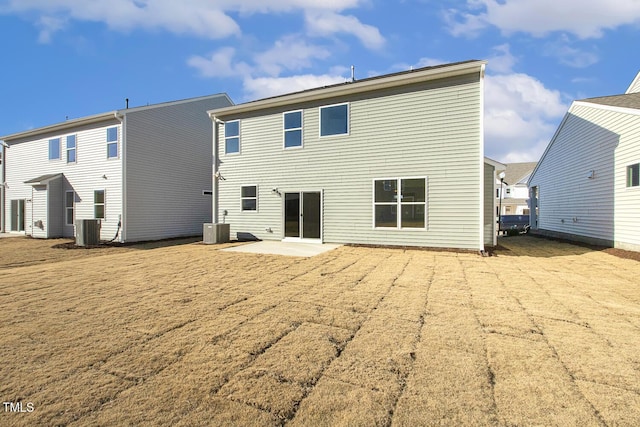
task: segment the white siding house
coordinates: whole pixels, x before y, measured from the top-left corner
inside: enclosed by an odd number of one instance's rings
[[[484,60],[424,68],[289,94],[209,111],[215,126],[214,223],[229,223],[232,236],[274,240],[436,247],[484,250],[485,244],[495,245],[495,224],[493,213],[496,163],[483,158],[483,98]]]
[[[215,95],[121,110],[85,117],[2,137],[6,146],[4,155],[5,181],[2,203],[3,216],[2,231],[21,233],[40,238],[74,237],[77,220],[99,218],[101,224],[100,239],[127,242],[159,239],[201,234],[202,226],[211,216],[211,196],[202,193],[211,189],[212,159],[211,147],[212,127],[205,111],[233,104],[226,94]]]
[[[504,179],[496,181],[498,188],[495,194],[496,215],[529,215],[529,198],[528,181],[537,163],[535,162],[525,162],[523,163],[507,163],[506,166]]]
[[[574,101],[529,180],[532,204],[537,209],[531,211],[532,232],[631,250],[640,250],[640,228],[638,224],[640,204],[640,87],[638,76],[625,94]]]

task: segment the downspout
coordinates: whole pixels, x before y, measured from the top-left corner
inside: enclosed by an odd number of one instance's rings
[[[4,141],[0,141],[0,145],[2,146],[2,158],[1,156],[2,163],[2,167],[0,171],[0,215],[1,219],[0,224],[0,232],[5,233],[5,219],[6,215],[5,208],[5,196],[6,174],[6,149],[8,146]]]
[[[212,188],[212,220],[214,224],[219,224],[219,160],[218,162],[219,148],[219,124],[224,123],[212,114],[210,117],[212,121],[213,131],[213,165]]]
[[[127,213],[126,173],[126,115],[119,115],[117,110],[114,114],[115,119],[121,122],[121,141],[120,158],[122,173],[121,180],[122,188],[121,195],[122,199],[121,202],[122,204],[121,213],[119,217],[120,237],[120,242],[126,242],[126,211]]]

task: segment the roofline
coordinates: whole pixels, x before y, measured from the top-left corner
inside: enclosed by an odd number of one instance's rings
[[[640,72],[638,72],[634,79],[629,86],[625,92],[625,94],[635,93],[630,91],[640,80]]]
[[[487,61],[483,60],[473,60],[463,62],[423,68],[348,82],[281,95],[208,111],[209,117],[220,117],[232,114],[240,114],[269,108],[280,107],[298,103],[313,101],[400,86],[425,81],[467,74],[474,71],[481,72]]]
[[[636,115],[640,115],[640,109],[636,108],[626,107],[612,106],[614,105],[603,104],[592,102],[587,99],[585,100],[574,101],[573,105],[585,106],[587,107],[616,112],[627,114]]]
[[[567,120],[571,113],[572,108],[577,101],[573,101],[571,105],[568,110],[563,117],[563,118],[556,130],[550,141],[547,145],[544,151],[530,175],[527,181],[527,186],[530,186],[533,178],[537,172],[547,154],[554,143],[561,130],[564,126]]]
[[[502,163],[490,158],[485,156],[484,159],[484,163],[490,164],[496,168],[496,170],[501,170],[506,169],[506,165]]]
[[[169,106],[212,98],[219,97],[226,97],[233,105],[233,102],[225,92],[216,94],[160,103],[137,107],[121,109],[79,118],[37,128],[12,134],[0,137],[0,141],[4,142],[27,137],[36,136],[42,134],[66,130],[75,127],[97,123],[113,119],[120,119],[128,113]]]

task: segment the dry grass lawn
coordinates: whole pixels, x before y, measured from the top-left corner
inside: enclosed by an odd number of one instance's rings
[[[0,407],[0,425],[118,425],[191,426],[229,425],[356,426],[481,425],[640,426],[640,262],[573,245],[521,236],[501,239],[503,248],[492,257],[447,252],[343,247],[312,258],[301,258],[225,252],[198,243],[84,250],[51,249],[56,242],[21,239],[0,239],[0,398],[5,402],[31,403],[34,411],[18,413]]]

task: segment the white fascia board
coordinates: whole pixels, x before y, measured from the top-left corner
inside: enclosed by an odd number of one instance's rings
[[[574,105],[579,106],[584,106],[586,107],[615,112],[633,115],[640,115],[640,110],[632,108],[624,107],[613,106],[595,103],[590,102],[586,101],[573,101],[572,108]]]

